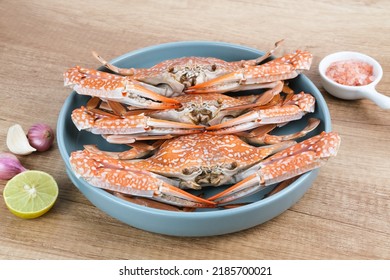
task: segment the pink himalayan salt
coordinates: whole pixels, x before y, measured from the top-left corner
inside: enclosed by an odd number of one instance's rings
[[[343,85],[354,86],[361,86],[366,85],[370,83],[374,80],[373,71],[373,66],[365,62],[357,60],[350,60],[346,60],[334,62],[327,68],[326,72],[326,76],[338,83]]]

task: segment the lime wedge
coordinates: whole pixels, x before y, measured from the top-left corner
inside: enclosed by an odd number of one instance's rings
[[[10,211],[15,215],[22,218],[27,219],[37,218],[47,212],[54,204],[58,196],[58,187],[56,182],[52,176],[44,172],[35,170],[30,170],[20,173],[7,182],[3,192],[3,196],[6,204]]]

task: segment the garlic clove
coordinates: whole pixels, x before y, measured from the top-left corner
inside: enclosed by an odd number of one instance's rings
[[[37,150],[31,146],[23,129],[19,124],[16,124],[10,127],[9,127],[7,135],[6,143],[9,150],[13,153],[19,155],[27,155]]]

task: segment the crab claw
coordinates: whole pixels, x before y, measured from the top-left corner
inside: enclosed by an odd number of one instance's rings
[[[99,115],[90,111],[84,107],[74,109],[71,115],[71,118],[75,125],[80,130],[86,130],[96,134],[117,134],[124,135],[139,134],[154,135],[177,134],[197,133],[204,130],[204,126],[197,125],[164,120],[154,119],[143,114],[138,115],[122,116],[124,117]]]
[[[219,204],[226,203],[252,194],[262,189],[266,186],[283,181],[320,167],[325,164],[330,157],[336,156],[340,143],[340,136],[335,132],[323,133],[303,141],[272,156],[260,163],[258,171],[224,191],[207,199],[211,201],[215,201]]]
[[[70,161],[73,170],[77,177],[81,177],[93,186],[107,190],[131,195],[145,197],[173,205],[185,207],[200,208],[214,207],[215,203],[201,198],[184,191],[163,181],[160,177],[153,173],[133,167],[128,163],[124,163],[111,159],[100,154],[91,154],[87,151],[76,151],[71,154]]]
[[[229,91],[237,91],[261,88],[267,88],[274,87],[277,81],[295,78],[301,71],[310,69],[313,56],[310,52],[297,50],[296,52],[284,56],[263,64],[254,66],[249,66],[216,78],[207,82],[196,85],[188,88],[187,93],[205,93],[214,92],[223,93]]]
[[[228,134],[241,132],[267,124],[280,124],[295,120],[301,119],[306,113],[314,112],[315,98],[309,94],[301,92],[297,94],[292,95],[291,99],[280,106],[264,107],[266,108],[259,107],[256,111],[256,108],[252,111],[231,120],[205,128],[212,134]]]
[[[79,94],[99,97],[104,100],[108,100],[120,102],[129,105],[141,108],[156,109],[167,109],[180,108],[180,103],[174,99],[163,96],[157,93],[161,91],[156,87],[156,92],[147,88],[141,83],[130,78],[91,69],[87,69],[77,66],[67,70],[64,74],[64,85],[69,86]]]

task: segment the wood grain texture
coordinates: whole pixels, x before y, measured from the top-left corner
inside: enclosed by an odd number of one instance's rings
[[[385,0],[347,1],[277,1],[224,0],[210,1],[152,1],[53,1],[49,0],[29,1],[1,0],[0,5],[0,62],[0,150],[6,151],[5,139],[8,127],[17,122],[26,128],[36,122],[45,122],[55,128],[59,111],[70,90],[63,87],[62,72],[75,65],[97,68],[100,64],[91,56],[91,50],[95,50],[109,59],[130,51],[152,45],[175,41],[201,40],[229,42],[266,50],[277,40],[286,38],[281,53],[298,49],[307,49],[314,54],[312,69],[305,74],[319,87],[329,105],[334,129],[340,133],[342,140],[339,155],[322,168],[316,182],[299,202],[280,216],[262,225],[240,232],[223,236],[200,238],[177,238],[150,233],[124,225],[94,207],[72,184],[65,174],[65,166],[56,147],[45,153],[37,153],[19,158],[27,168],[43,170],[53,175],[60,186],[59,198],[53,209],[43,217],[33,220],[22,220],[12,215],[0,198],[0,259],[390,259],[390,112],[381,109],[368,100],[347,102],[332,97],[323,90],[317,69],[320,59],[330,53],[343,50],[360,51],[377,59],[383,67],[384,77],[376,89],[390,97],[390,22],[388,16],[390,2]],[[3,180],[0,184],[1,194],[5,184]]]

